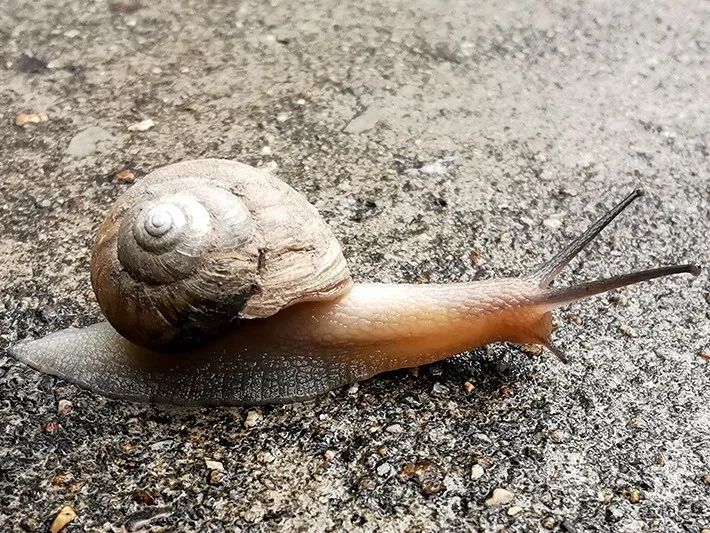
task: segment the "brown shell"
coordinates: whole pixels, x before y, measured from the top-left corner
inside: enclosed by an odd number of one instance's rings
[[[338,241],[316,210],[301,194],[266,172],[243,164],[225,160],[205,159],[174,164],[155,170],[120,197],[101,226],[92,252],[91,279],[100,307],[111,324],[126,338],[145,347],[164,349],[185,348],[222,334],[243,319],[265,318],[297,302],[334,299],[350,289],[352,281]]]

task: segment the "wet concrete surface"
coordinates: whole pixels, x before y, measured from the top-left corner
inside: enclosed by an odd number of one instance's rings
[[[562,283],[671,262],[710,263],[708,4],[690,1],[637,4],[546,2],[235,2],[42,1],[31,4],[13,0],[0,4],[0,522],[17,531],[46,530],[64,505],[77,513],[66,531],[383,530],[698,532],[710,527],[710,285],[707,269],[697,278],[673,277],[598,297],[557,312],[555,339],[572,362],[564,366],[548,354],[500,344],[413,372],[396,372],[298,404],[257,408],[177,409],[107,400],[33,371],[8,357],[4,348],[17,340],[101,319],[88,278],[88,250],[101,217],[116,197],[156,166],[187,159],[218,156],[268,168],[309,197],[338,234],[356,280],[410,282],[470,280],[525,272],[547,257],[635,186],[648,193],[562,276]],[[22,126],[14,124],[19,113],[46,113]]]

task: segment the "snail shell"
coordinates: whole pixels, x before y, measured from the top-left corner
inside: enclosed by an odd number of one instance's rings
[[[125,337],[142,346],[161,350],[198,344],[238,326],[240,319],[264,318],[298,302],[333,299],[351,289],[352,281],[338,241],[317,211],[301,194],[264,171],[233,161],[206,159],[168,165],[151,173],[120,197],[101,226],[91,256],[91,281],[101,309],[112,326]]]

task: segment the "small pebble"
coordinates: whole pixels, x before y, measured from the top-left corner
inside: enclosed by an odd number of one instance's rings
[[[578,191],[576,190],[577,189],[564,187],[559,191],[563,194],[571,197],[575,197],[578,195]]]
[[[138,510],[125,516],[125,520],[121,529],[116,528],[112,528],[113,531],[120,531],[123,533],[134,533],[152,531],[156,531],[156,528],[150,527],[151,522],[170,516],[172,513],[172,506],[157,506],[152,508]],[[108,531],[106,523],[103,531]],[[165,529],[158,527],[157,530],[161,531]]]
[[[475,464],[471,469],[470,475],[473,480],[478,480],[485,474],[485,470],[484,469],[481,465],[477,464]]]
[[[282,123],[288,120],[289,118],[289,114],[284,112],[277,114],[276,119],[278,122]]]
[[[15,118],[15,124],[21,127],[25,127],[30,124],[34,124],[48,122],[48,117],[46,113],[40,112],[30,112],[28,113],[22,113],[18,114]]]
[[[72,29],[64,32],[64,36],[71,39],[78,37],[80,35],[80,31],[76,29]]]
[[[554,230],[559,229],[562,225],[562,221],[557,216],[553,216],[548,218],[543,221],[543,225],[549,229]]]
[[[172,447],[173,443],[172,439],[163,439],[165,440],[158,441],[153,443],[149,446],[151,450],[157,451],[161,451],[168,450]]]
[[[611,523],[615,523],[622,519],[624,514],[622,508],[617,505],[612,505],[606,509],[605,516],[605,520]]]
[[[49,208],[51,205],[51,201],[47,199],[43,199],[37,203],[38,207],[45,209]]]
[[[246,418],[244,422],[244,428],[250,429],[254,427],[260,422],[261,416],[259,412],[253,410],[248,412]]]
[[[62,399],[63,400],[59,400],[57,409],[59,414],[65,416],[67,416],[72,410],[73,406],[72,402],[68,400]]]
[[[446,386],[438,382],[433,384],[432,390],[432,394],[436,395],[437,396],[445,396],[449,394],[449,392]]]
[[[626,497],[630,503],[634,504],[639,503],[641,499],[641,494],[640,492],[637,488],[633,487],[626,491]]]
[[[391,425],[386,427],[385,430],[389,433],[397,435],[402,433],[403,429],[401,425],[399,424],[393,424]]]
[[[336,454],[333,450],[326,450],[325,454],[324,452],[324,457],[325,461],[330,462],[335,458]]]
[[[508,397],[512,396],[513,392],[513,390],[512,386],[508,385],[504,385],[499,388],[499,389],[498,393],[500,397]]]
[[[527,354],[536,356],[542,354],[543,350],[542,346],[538,344],[524,344],[520,346],[520,350]]]
[[[82,490],[82,489],[86,483],[86,481],[78,481],[69,485],[68,488],[69,493],[77,493]]]
[[[565,442],[569,440],[569,434],[566,432],[560,429],[554,429],[550,434],[551,439],[555,442],[557,443],[561,443]]]
[[[275,459],[274,455],[272,454],[268,451],[264,451],[257,454],[257,458],[260,462],[268,464],[273,462]]]
[[[62,486],[67,485],[72,478],[71,474],[67,473],[58,473],[52,477],[50,482],[54,486]]]
[[[137,131],[141,132],[146,131],[154,127],[156,125],[152,119],[146,119],[128,126],[128,131]]]
[[[623,324],[619,326],[619,331],[624,335],[628,337],[635,337],[636,333],[634,329],[626,324]]]
[[[555,519],[553,517],[549,516],[544,518],[541,522],[542,527],[545,529],[551,530],[555,527],[556,523]]]
[[[710,473],[707,473],[702,476],[702,480],[705,484],[710,486]]]
[[[429,497],[443,492],[446,488],[444,482],[445,475],[442,469],[433,461],[426,459],[421,460],[405,464],[400,473],[401,479],[413,479],[417,481],[422,492]]]
[[[215,470],[223,472],[224,471],[224,467],[222,463],[218,461],[211,460],[205,459],[205,463],[206,467],[210,470]]]
[[[638,417],[634,417],[630,418],[627,425],[629,428],[638,429],[646,429],[647,425],[646,421],[642,418]]]
[[[420,167],[417,171],[422,174],[429,175],[443,175],[447,173],[449,165],[454,162],[455,159],[452,157],[445,157],[429,162]]]
[[[523,511],[523,508],[518,506],[511,506],[507,511],[508,516],[515,516],[519,514]]]
[[[266,156],[273,154],[271,149],[268,145],[261,148],[263,149],[260,150],[260,154]]]
[[[375,489],[377,485],[376,485],[375,481],[370,478],[364,477],[366,478],[363,478],[359,481],[358,485],[360,489],[365,490],[371,491]]]
[[[139,490],[133,494],[133,500],[137,503],[144,505],[151,505],[149,506],[155,505],[156,501],[152,493],[146,490]]]
[[[710,361],[710,350],[700,350],[702,351],[698,352],[698,357],[706,361]]]
[[[377,467],[376,472],[380,477],[384,477],[391,473],[392,468],[390,464],[386,462],[385,462],[383,463]]]
[[[533,227],[534,225],[534,221],[530,218],[526,216],[521,216],[519,219],[519,221],[525,224],[525,225],[529,227]]]
[[[514,493],[506,489],[502,488],[496,488],[493,492],[490,498],[485,501],[485,505],[489,507],[504,505],[510,503],[515,497]]]
[[[81,196],[76,196],[69,199],[69,205],[72,209],[79,210],[83,209],[85,206],[85,202],[83,197]]]
[[[469,381],[465,381],[463,385],[464,391],[469,394],[473,392],[475,388],[474,384]]]
[[[74,510],[71,506],[64,506],[59,512],[52,523],[50,527],[50,533],[58,533],[63,530],[66,526],[77,518],[77,516]]]
[[[358,393],[359,389],[359,385],[360,384],[356,383],[349,387],[348,392],[347,390],[348,395],[355,395]]]
[[[474,265],[478,265],[482,261],[483,255],[481,251],[477,250],[471,250],[469,253],[469,258],[470,262]]]
[[[209,484],[214,485],[220,484],[224,476],[223,472],[219,470],[211,470],[209,474],[208,479]]]
[[[601,502],[607,503],[607,504],[611,502],[613,498],[613,494],[607,489],[603,489],[597,492],[597,500]]]
[[[61,426],[57,421],[53,420],[42,425],[42,430],[44,433],[51,434],[57,433],[61,428]]]
[[[133,183],[135,180],[135,175],[131,170],[125,169],[118,172],[115,176],[116,181],[120,183]]]
[[[583,320],[580,315],[574,314],[569,314],[567,318],[570,322],[575,324],[576,325],[580,326],[583,324]]]

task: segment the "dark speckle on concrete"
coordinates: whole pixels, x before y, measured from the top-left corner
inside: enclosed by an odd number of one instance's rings
[[[399,530],[697,532],[710,527],[710,363],[710,285],[707,268],[698,278],[673,277],[592,299],[558,312],[555,338],[572,363],[564,366],[548,354],[498,344],[415,372],[396,372],[299,404],[251,409],[175,409],[110,401],[35,372],[7,357],[5,348],[17,340],[100,319],[88,278],[88,252],[96,227],[112,202],[130,186],[114,177],[127,168],[139,179],[157,166],[186,159],[218,156],[268,168],[308,196],[335,228],[357,281],[440,282],[517,274],[534,267],[630,190],[642,186],[648,194],[564,273],[561,283],[672,262],[710,263],[710,193],[707,4],[690,0],[644,3],[501,1],[476,4],[464,1],[248,2],[39,0],[29,9],[19,1],[2,2],[0,15],[0,525],[15,531],[46,530],[66,505],[77,514],[66,531],[164,530],[168,531]],[[90,150],[66,153],[74,138],[86,131],[105,132]],[[18,113],[45,112],[48,122],[15,126]],[[497,488],[514,495],[507,503],[486,506]],[[137,133],[128,129],[149,117],[156,125]]]

